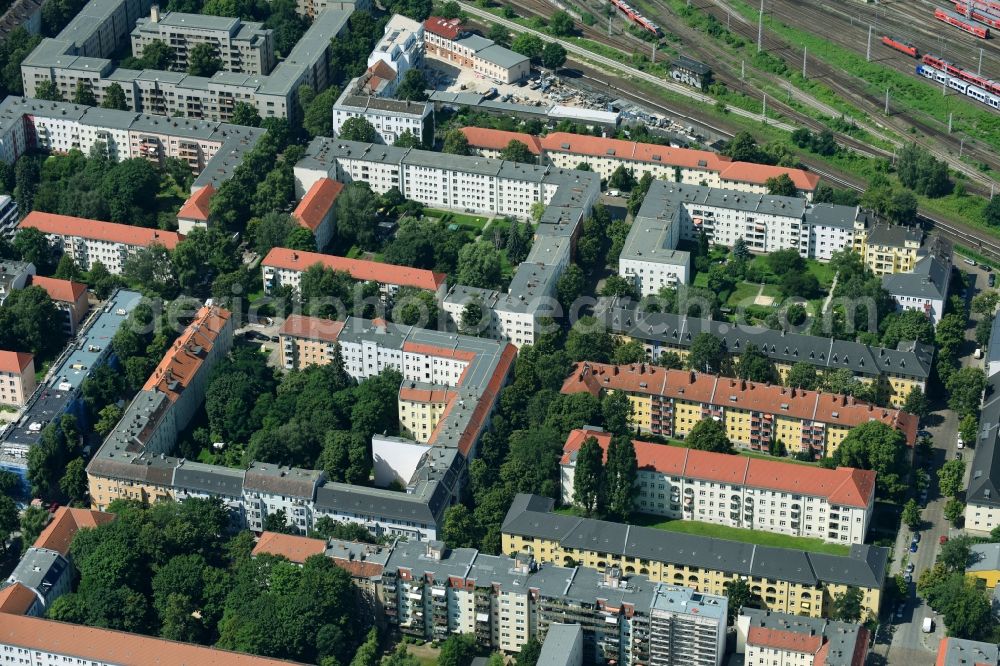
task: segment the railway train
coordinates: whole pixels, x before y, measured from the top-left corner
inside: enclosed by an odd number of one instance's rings
[[[1000,110],[1000,96],[979,87],[927,64],[921,64],[916,66],[916,73],[924,77],[945,85],[996,110]]]
[[[985,11],[990,14],[996,15],[1000,15],[1000,2],[996,2],[984,0],[971,0],[974,9],[979,9]]]
[[[664,33],[657,24],[644,17],[641,13],[622,0],[610,0],[611,4],[618,9],[641,28],[653,34],[657,37],[663,37]]]
[[[995,95],[1000,95],[1000,82],[988,79],[982,76],[963,69],[949,62],[929,54],[925,54],[922,59],[923,63],[981,88]]]
[[[965,17],[948,10],[937,8],[934,13],[936,19],[956,27],[980,39],[989,39],[989,28],[978,24]]]
[[[882,39],[883,44],[908,55],[915,58],[919,56],[917,48],[909,43],[899,41],[887,36],[883,36]]]
[[[994,29],[1000,30],[1000,15],[994,15],[985,10],[981,9],[978,6],[974,5],[970,16],[973,20],[989,26]],[[964,3],[957,0],[953,0],[955,11],[964,16],[968,16],[968,6]]]

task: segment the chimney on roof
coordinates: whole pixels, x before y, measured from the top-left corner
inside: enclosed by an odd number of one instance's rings
[[[160,16],[160,8],[158,4],[152,4],[150,11],[150,21],[155,24],[159,22]]]

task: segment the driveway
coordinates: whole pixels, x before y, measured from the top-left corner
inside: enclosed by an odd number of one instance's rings
[[[235,330],[237,338],[249,344],[257,345],[260,349],[268,354],[268,365],[275,368],[282,368],[280,342],[272,342],[270,338],[276,338],[284,322],[282,318],[275,317],[269,325],[251,323]],[[253,339],[247,338],[248,333],[266,336],[268,340]]]

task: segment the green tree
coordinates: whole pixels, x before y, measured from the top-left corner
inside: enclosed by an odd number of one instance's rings
[[[608,186],[611,188],[626,191],[630,191],[638,184],[632,171],[621,164],[614,170],[608,180]]]
[[[906,187],[920,194],[930,197],[942,196],[950,192],[952,184],[949,178],[947,165],[943,162],[936,159],[930,152],[912,143],[903,147],[899,154],[897,161],[897,172],[900,182]]]
[[[984,221],[991,226],[1000,226],[1000,197],[992,197],[984,209],[983,214]]]
[[[261,117],[256,107],[246,102],[238,102],[234,105],[230,122],[234,124],[256,127],[260,127],[262,122]]]
[[[989,290],[978,294],[972,299],[971,306],[972,312],[980,314],[984,316],[991,316],[995,313],[998,303],[1000,303],[1000,292]]]
[[[469,301],[464,307],[460,316],[459,327],[459,332],[465,335],[480,336],[485,332],[489,325],[489,319],[486,315],[481,301],[476,298]]]
[[[500,152],[500,158],[505,160],[530,164],[537,163],[536,157],[532,154],[527,145],[513,138]]]
[[[21,515],[20,522],[20,528],[23,552],[33,545],[45,527],[49,519],[49,514],[44,508],[37,506],[28,506]]]
[[[173,59],[173,51],[163,40],[153,40],[143,48],[142,53],[136,64],[139,69],[167,70],[171,68],[171,63]]]
[[[606,430],[617,436],[627,436],[632,430],[634,409],[628,397],[624,392],[617,391],[606,394],[602,401],[602,413]]]
[[[903,508],[902,515],[902,520],[911,530],[916,531],[922,523],[922,513],[920,508],[916,501],[912,498],[907,501]]]
[[[92,89],[89,85],[82,80],[78,80],[73,97],[72,103],[89,106],[97,106],[97,101]]]
[[[850,623],[857,623],[862,620],[863,606],[863,593],[860,588],[850,586],[847,590],[834,596],[831,616],[833,620]]]
[[[986,387],[986,381],[985,374],[982,369],[975,367],[964,367],[955,372],[946,382],[946,387],[949,395],[948,402],[949,407],[961,417],[976,414],[980,407],[983,393]]]
[[[805,270],[806,266],[804,260],[796,249],[789,248],[772,252],[768,254],[766,259],[768,266],[775,275],[782,276],[786,274],[795,272],[799,273]]]
[[[775,363],[767,356],[755,344],[749,343],[743,350],[737,360],[735,369],[737,377],[751,381],[779,383],[779,376]]]
[[[103,437],[107,437],[121,419],[123,414],[123,410],[115,404],[108,404],[101,409],[99,413],[99,419],[94,426],[94,430]]]
[[[76,503],[82,502],[88,497],[88,479],[85,467],[85,463],[83,459],[78,457],[72,460],[66,465],[65,472],[59,482],[60,490],[68,497],[71,502]]]
[[[422,71],[418,69],[412,68],[407,70],[397,88],[395,96],[398,99],[414,101],[426,101],[428,97],[426,90],[429,87]]]
[[[470,155],[471,151],[467,137],[461,129],[452,129],[447,132],[444,138],[442,150],[445,153],[459,155]]]
[[[964,518],[965,504],[957,498],[951,497],[946,503],[943,510],[943,514],[946,519],[951,522],[954,526],[958,527],[963,519]]]
[[[795,197],[798,193],[798,190],[794,183],[787,173],[783,173],[777,176],[766,179],[765,185],[769,194],[777,196]]]
[[[22,488],[21,476],[7,470],[0,470],[0,495],[12,496],[20,495]]]
[[[925,394],[920,388],[915,386],[910,390],[902,407],[904,411],[914,414],[922,418],[926,417],[930,412],[930,407],[929,402]]]
[[[461,18],[462,12],[460,5],[453,0],[447,0],[442,6],[439,14],[442,18],[449,19]]]
[[[365,640],[358,649],[349,666],[378,666],[380,653],[378,632],[374,627],[369,631]]]
[[[587,515],[602,514],[605,508],[605,479],[603,459],[605,454],[595,437],[587,437],[581,445],[577,454],[573,480],[574,501],[577,505],[583,508]]]
[[[36,85],[35,98],[48,101],[64,101],[62,94],[55,82],[48,80],[43,80]]]
[[[728,598],[727,617],[727,623],[731,625],[739,614],[741,609],[745,607],[750,607],[754,601],[754,595],[748,583],[743,578],[737,578],[725,585],[725,594]]]
[[[541,56],[541,63],[544,68],[551,70],[556,70],[560,68],[566,63],[567,53],[563,46],[556,42],[547,42],[544,47]]]
[[[339,132],[339,137],[345,140],[369,143],[374,143],[378,142],[379,138],[378,132],[370,122],[365,118],[361,116],[357,116],[348,119],[343,123]]]
[[[105,92],[104,99],[101,105],[102,108],[120,110],[128,110],[127,100],[123,89],[119,83],[115,82],[108,86]]]
[[[979,427],[978,421],[976,416],[972,414],[968,414],[961,419],[958,426],[959,435],[965,444],[969,446],[974,446],[977,439],[977,435]]]
[[[406,130],[400,134],[393,143],[393,147],[422,149],[423,147],[420,137],[415,134],[410,130]]]
[[[801,388],[808,390],[815,390],[819,384],[819,378],[815,366],[809,363],[802,361],[798,361],[790,369],[786,378],[785,383],[787,386]]]
[[[510,45],[510,33],[507,28],[499,24],[494,23],[490,27],[486,37],[503,46],[506,47]],[[1000,225],[1000,219],[996,224]]]
[[[734,136],[723,151],[724,154],[730,157],[735,161],[758,162],[760,155],[760,150],[754,138],[749,132],[743,131]]]
[[[692,342],[687,359],[688,367],[695,371],[717,374],[722,373],[727,365],[728,356],[722,340],[709,333],[699,333]]]
[[[934,344],[934,327],[927,315],[919,310],[905,310],[889,317],[881,341],[883,346],[894,350],[900,341],[918,341],[927,344]]]
[[[556,284],[556,293],[559,302],[566,311],[583,293],[586,286],[586,280],[584,272],[577,264],[573,263],[566,267]]]
[[[604,363],[610,362],[614,347],[614,341],[599,321],[592,317],[586,316],[578,319],[573,325],[566,337],[565,349],[572,361],[583,361],[587,360]]]
[[[17,506],[12,498],[7,495],[0,495],[0,548],[5,554],[7,551],[7,542],[11,535],[19,526],[19,519]]]
[[[56,354],[61,347],[65,337],[63,330],[63,314],[53,302],[45,290],[37,286],[29,287],[11,292],[0,310],[0,348],[14,351],[29,352],[37,356],[48,358]]]
[[[542,40],[534,34],[528,33],[519,33],[511,43],[511,50],[536,61],[540,58],[544,49],[544,44]]]
[[[71,255],[65,254],[60,258],[56,269],[52,277],[59,279],[79,282],[84,279],[83,271],[77,266]]]
[[[500,255],[492,243],[484,241],[477,241],[463,247],[459,253],[458,260],[458,270],[456,279],[459,284],[475,287],[491,289],[499,287],[500,283],[502,267]]]
[[[469,666],[476,655],[477,650],[475,637],[471,634],[459,634],[450,636],[441,644],[437,662],[438,666]]]
[[[721,453],[734,454],[735,450],[729,438],[724,425],[714,419],[710,418],[698,421],[685,438],[686,445],[693,449]]]
[[[18,230],[13,242],[14,248],[23,261],[34,264],[38,272],[43,275],[50,275],[55,267],[53,250],[44,233],[33,227],[23,227]]]
[[[197,43],[190,51],[188,55],[188,73],[194,76],[206,77],[210,77],[223,68],[222,60],[218,57],[216,48],[212,43]]]
[[[605,470],[606,479],[607,511],[610,518],[623,522],[628,520],[633,509],[637,472],[638,466],[633,441],[629,435],[615,435],[612,439],[607,452],[608,461]]]
[[[541,653],[541,644],[536,638],[532,637],[527,640],[521,647],[521,649],[516,658],[516,666],[536,666]]]
[[[869,421],[851,429],[833,455],[831,460],[837,465],[876,471],[876,493],[881,498],[890,498],[900,494],[906,490],[905,479],[908,473],[907,448],[903,434],[890,426],[879,421]]]
[[[557,10],[551,14],[549,21],[549,30],[553,35],[562,37],[565,36],[572,36],[575,32],[574,23],[572,18],[568,12],[561,10]]]
[[[471,511],[464,504],[456,504],[449,507],[445,512],[442,528],[442,538],[448,546],[452,548],[475,547],[478,529]]]
[[[303,106],[303,126],[310,136],[332,136],[332,110],[340,91],[337,87],[331,86],[313,97],[307,106]]]

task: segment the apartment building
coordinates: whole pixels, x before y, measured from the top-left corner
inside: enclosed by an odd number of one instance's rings
[[[217,188],[209,184],[194,191],[183,204],[177,214],[178,232],[182,235],[187,235],[195,228],[209,228],[210,204]]]
[[[346,372],[359,382],[392,367],[403,374],[404,386],[431,385],[450,390],[452,398],[436,418],[420,458],[414,463],[406,446],[379,448],[379,466],[406,480],[406,492],[326,481],[320,471],[282,468],[255,462],[246,471],[193,463],[171,455],[184,413],[172,407],[169,396],[161,387],[167,371],[154,375],[128,408],[121,422],[100,448],[87,469],[93,506],[100,509],[115,499],[180,500],[190,496],[220,497],[229,505],[235,521],[261,530],[266,517],[284,509],[287,523],[307,532],[322,517],[363,525],[377,536],[394,535],[416,540],[436,539],[445,509],[458,499],[469,459],[474,458],[479,439],[488,426],[500,392],[512,368],[516,350],[510,345],[490,340],[349,317],[335,334],[335,342],[340,348]],[[327,322],[302,318],[289,325],[282,337],[283,349],[295,338],[316,345],[334,336],[324,333]],[[292,362],[301,367],[320,361],[295,356]],[[401,411],[418,401],[400,398]],[[148,385],[157,378],[156,390]]]
[[[65,153],[75,149],[87,154],[99,146],[111,160],[118,161],[131,158],[145,158],[159,165],[170,156],[186,163],[196,176],[192,192],[211,184],[216,188],[231,177],[233,171],[264,133],[263,129],[209,121],[159,117],[130,112],[10,96],[0,103],[0,159],[11,164],[21,155],[30,150]]]
[[[932,247],[923,249],[911,272],[882,274],[882,286],[892,297],[899,311],[914,310],[925,313],[933,325],[937,325],[944,313],[944,309],[948,294],[952,269],[952,251],[951,244],[937,236],[938,242],[928,243]]]
[[[863,543],[874,507],[875,472],[843,467],[833,469],[811,468],[784,462],[729,455],[633,440],[638,464],[635,505],[638,512],[676,519],[697,521],[819,539],[832,543]],[[585,428],[571,431],[564,446],[561,462],[561,501],[565,504],[574,503],[575,469],[579,449],[586,439],[593,437],[607,454],[612,434],[597,429]]]
[[[874,226],[860,238],[858,250],[868,268],[878,275],[912,272],[916,265],[923,235],[920,229],[891,225],[880,224]]]
[[[159,6],[155,3],[151,8],[149,17],[138,19],[130,37],[133,57],[141,58],[145,48],[154,42],[161,42],[169,46],[173,54],[170,69],[176,71],[186,71],[189,67],[190,52],[199,44],[211,44],[225,72],[259,75],[266,75],[273,69],[275,62],[273,31],[256,22],[244,22],[238,18],[168,11],[161,14]]]
[[[811,452],[817,459],[832,455],[852,428],[871,421],[879,421],[901,432],[908,446],[915,444],[918,421],[917,416],[895,409],[878,407],[847,396],[753,382],[692,371],[672,370],[643,363],[622,366],[583,362],[577,364],[561,389],[563,393],[587,392],[597,396],[605,392],[624,391],[628,396],[633,408],[633,423],[641,430],[668,437],[683,438],[702,420],[712,418],[725,425],[729,439],[736,445],[753,450],[767,451],[772,442],[782,441],[790,452]]]
[[[0,237],[12,238],[16,230],[19,209],[16,201],[9,195],[0,195]]]
[[[109,87],[116,83],[123,89],[129,108],[137,112],[225,121],[231,119],[236,102],[245,102],[255,107],[262,117],[295,118],[299,113],[297,91],[302,84],[319,91],[325,89],[332,79],[330,67],[331,41],[346,30],[349,16],[355,8],[354,2],[299,2],[297,10],[304,13],[319,9],[306,32],[281,62],[264,74],[248,71],[256,53],[262,58],[261,71],[273,58],[273,47],[257,46],[262,37],[254,26],[241,35],[242,28],[228,39],[237,44],[238,55],[230,51],[229,65],[241,67],[241,71],[220,71],[209,77],[192,76],[182,72],[151,70],[133,70],[117,67],[114,58],[117,51],[127,46],[138,22],[151,11],[152,0],[90,0],[58,36],[44,39],[20,64],[25,93],[33,97],[40,82],[54,82],[64,99],[71,99],[79,82],[90,88],[99,104],[103,102]],[[209,30],[202,34],[192,27],[176,26],[186,44],[196,41],[195,34],[220,36],[232,27],[232,19],[199,16],[192,21]],[[160,30],[145,20],[144,29]],[[245,57],[239,46],[245,43],[248,47]],[[357,8],[368,7],[370,3],[361,1]]]
[[[542,156],[541,140],[537,137],[526,133],[475,127],[464,127],[460,129],[467,139],[470,148],[480,155],[494,159],[502,159],[501,152],[513,141],[524,144],[528,149],[530,153],[540,160]],[[567,168],[575,168],[579,163],[566,167]]]
[[[581,163],[585,163],[607,181],[616,169],[623,166],[638,180],[648,173],[655,179],[679,184],[731,190],[749,194],[768,194],[767,180],[786,174],[797,187],[800,196],[810,201],[819,181],[818,175],[802,169],[733,161],[726,156],[709,151],[683,148],[565,132],[552,132],[540,137],[518,133],[517,139],[530,146],[536,145],[544,163],[567,169],[574,169]],[[472,148],[488,155],[510,133],[499,130],[468,127],[463,129]],[[428,37],[428,55],[432,42]]]
[[[261,263],[265,293],[271,293],[275,288],[288,287],[297,291],[304,272],[317,264],[332,271],[348,273],[355,281],[376,283],[383,298],[389,303],[402,286],[430,291],[440,297],[446,289],[446,275],[428,270],[364,260],[282,248],[273,248]]]
[[[29,286],[37,286],[45,290],[49,297],[64,315],[64,332],[70,337],[74,336],[78,327],[89,310],[89,304],[86,285],[68,280],[44,277],[35,275],[30,278]]]
[[[182,239],[179,233],[161,230],[33,211],[19,223],[19,228],[34,228],[46,234],[55,251],[69,256],[84,270],[90,270],[95,262],[101,262],[111,274],[121,274],[125,262],[139,250],[155,245],[160,245],[172,251]]]
[[[422,24],[399,14],[394,14],[385,25],[383,37],[378,41],[368,57],[367,67],[372,68],[378,63],[384,63],[395,74],[380,92],[380,96],[393,97],[398,84],[409,69],[416,68],[422,64],[424,53],[424,28]]]
[[[332,362],[336,352],[338,335],[343,327],[343,322],[322,319],[292,314],[284,322],[279,332],[280,346],[282,357],[282,364],[285,369],[300,369],[314,365],[326,365]]]
[[[373,94],[387,79],[378,77],[375,71],[370,70],[363,75],[349,82],[333,106],[332,130],[334,136],[338,136],[345,122],[351,118],[360,117],[365,119],[376,129],[381,143],[392,146],[404,133],[409,132],[426,146],[433,145],[435,121],[433,103],[393,99]]]
[[[800,333],[776,331],[765,328],[671,314],[647,312],[634,303],[618,298],[601,301],[595,309],[595,315],[611,333],[625,341],[636,340],[643,344],[651,361],[670,351],[686,357],[694,339],[701,333],[708,333],[722,341],[727,352],[734,357],[749,344],[753,344],[774,362],[783,382],[792,366],[800,362],[814,366],[822,372],[848,368],[860,382],[878,383],[889,393],[892,406],[900,408],[914,387],[926,392],[934,355],[934,346],[914,341],[901,341],[895,349],[891,349]]]
[[[583,634],[582,627],[578,624],[564,624],[554,623],[549,626],[546,636],[541,648],[536,666],[582,666],[583,660]]]
[[[327,178],[318,180],[302,198],[292,214],[293,218],[303,227],[311,231],[316,241],[316,247],[320,250],[324,249],[332,240],[335,228],[335,208],[336,201],[343,189],[343,184]]]
[[[0,350],[0,404],[19,408],[24,406],[30,396],[34,393],[36,386],[35,370],[32,355],[28,353]]]
[[[839,556],[764,546],[553,513],[554,499],[520,493],[515,498],[502,524],[502,548],[505,553],[528,554],[541,563],[572,564],[601,572],[616,567],[625,575],[639,574],[655,582],[683,585],[703,594],[725,595],[727,586],[737,579],[746,581],[762,607],[770,611],[817,617],[829,616],[835,596],[854,586],[862,591],[862,612],[878,615],[889,549],[859,544],[851,545],[849,555]]]
[[[431,16],[423,24],[425,34],[426,56],[463,69],[469,69],[483,77],[503,83],[512,83],[520,80],[530,74],[530,59],[522,55],[498,45],[494,42],[481,36],[466,32],[458,19],[446,19]]]
[[[0,260],[0,305],[2,305],[10,294],[17,290],[22,289],[29,285],[32,278],[36,274],[36,269],[33,263],[14,260]]]
[[[1000,343],[996,334],[1000,326],[1000,317],[994,319],[993,332],[987,358],[988,379],[980,412],[979,431],[972,460],[968,485],[966,493],[965,529],[975,534],[987,533],[1000,525],[1000,445],[997,440],[1000,435],[1000,373],[996,369],[1000,356]]]
[[[68,559],[58,552],[32,546],[26,550],[5,582],[9,585],[19,584],[32,591],[35,595],[42,613],[47,612],[53,602],[61,596],[72,591],[73,572]]]
[[[1000,649],[996,644],[956,638],[942,638],[939,643],[935,666],[997,666],[1000,662]]]
[[[861,625],[773,612],[744,607],[736,620],[737,653],[744,654],[744,665],[749,666],[865,666],[871,636],[869,630]]]
[[[28,453],[31,447],[38,444],[45,425],[58,419],[64,414],[73,414],[82,423],[87,423],[87,413],[81,393],[82,384],[94,370],[112,359],[111,341],[143,298],[139,292],[120,290],[110,296],[101,307],[98,313],[90,318],[58,358],[54,360],[42,386],[31,395],[19,420],[7,427],[0,435],[0,468],[18,474],[27,490]],[[34,378],[34,374],[28,373],[28,377]]]
[[[546,206],[535,232],[535,243],[526,261],[518,266],[506,293],[457,285],[449,291],[443,302],[443,310],[447,312],[456,328],[465,307],[472,299],[480,302],[485,310],[482,334],[518,345],[532,344],[542,329],[542,321],[556,313],[555,286],[570,258],[581,224],[600,194],[600,178],[594,173],[520,164],[474,156],[456,156],[420,150],[317,138],[310,144],[305,158],[295,166],[296,193],[307,192],[321,177],[345,182],[364,181],[381,194],[395,187],[407,197],[433,207],[529,219],[537,203]]]

